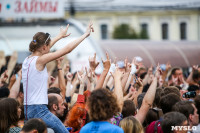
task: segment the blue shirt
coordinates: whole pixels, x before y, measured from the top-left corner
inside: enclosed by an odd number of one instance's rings
[[[107,133],[105,132],[114,133],[124,133],[123,129],[115,125],[113,125],[106,121],[93,121],[87,124],[81,128],[80,133],[89,133],[87,132],[94,133]]]

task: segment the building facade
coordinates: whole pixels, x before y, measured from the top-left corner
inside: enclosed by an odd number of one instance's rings
[[[200,0],[187,0],[189,1],[181,0],[176,0],[165,3],[161,0],[145,0],[141,0],[141,3],[137,2],[139,0],[126,0],[123,2],[118,2],[118,0],[110,1],[99,3],[97,2],[96,4],[92,3],[89,4],[90,1],[88,0],[88,5],[86,0],[86,3],[80,2],[73,3],[73,8],[76,12],[74,16],[75,19],[80,20],[83,24],[87,24],[91,20],[93,21],[96,32],[94,36],[97,40],[106,39],[113,39],[112,35],[114,30],[117,25],[123,24],[127,24],[131,26],[138,34],[142,29],[146,31],[150,40],[157,41],[167,40],[174,41],[186,40],[191,41],[196,41],[200,40]],[[66,0],[65,5],[65,17],[68,18],[70,17],[69,13],[71,8],[70,9],[72,3],[68,3]]]

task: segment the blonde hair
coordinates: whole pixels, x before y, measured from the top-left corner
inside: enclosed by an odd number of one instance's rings
[[[132,116],[128,116],[130,117],[127,117],[122,120],[121,120],[119,125],[124,131],[124,133],[144,133],[143,128],[141,124],[137,119]]]

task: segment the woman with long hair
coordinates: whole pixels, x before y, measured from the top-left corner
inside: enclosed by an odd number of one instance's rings
[[[19,128],[18,124],[19,118],[20,120],[21,111],[19,103],[14,99],[12,98],[4,98],[0,100],[0,132],[3,133],[16,133],[20,132],[21,128]]]
[[[61,29],[60,34],[57,35],[52,41],[50,38],[50,34],[41,32],[36,33],[33,37],[32,41],[30,42],[29,49],[32,54],[25,59],[22,66],[22,77],[24,93],[24,109],[25,119],[27,120],[33,118],[40,118],[46,123],[47,127],[51,128],[55,131],[53,132],[59,133],[68,132],[61,121],[54,115],[49,111],[47,107],[48,101],[47,88],[48,90],[48,74],[46,66],[47,63],[59,58],[69,53],[75,48],[86,38],[90,35],[91,30],[93,31],[92,23],[90,23],[86,31],[82,36],[75,40],[70,43],[61,49],[58,50],[54,52],[49,52],[51,47],[59,40],[70,35],[71,34],[67,34],[68,29],[69,25],[64,29]],[[58,71],[62,69],[58,68]]]

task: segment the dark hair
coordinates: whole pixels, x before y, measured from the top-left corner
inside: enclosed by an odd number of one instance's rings
[[[188,90],[189,91],[195,91],[199,90],[199,87],[196,85],[189,85]]]
[[[112,92],[106,89],[98,89],[93,91],[87,101],[88,106],[89,110],[88,111],[90,119],[90,120],[95,121],[102,121],[107,120],[113,117],[113,115],[116,115],[120,110],[119,106],[118,105],[117,100],[115,96]]]
[[[8,97],[10,93],[9,89],[7,87],[3,86],[0,88],[0,98]]]
[[[156,108],[153,108],[149,109],[149,110],[146,115],[145,122],[144,120],[143,126],[145,127],[150,124],[150,123],[154,121],[159,120],[160,117],[159,112],[161,109]]]
[[[41,32],[36,33],[33,37],[33,39],[30,43],[29,46],[29,50],[30,52],[34,52],[39,48],[44,45],[49,45],[51,40],[50,37],[51,36],[47,33]]]
[[[3,133],[9,130],[10,126],[12,125],[17,126],[18,120],[19,122],[19,117],[17,113],[18,111],[19,104],[15,99],[11,98],[4,98],[0,100],[0,128],[2,133],[3,131]]]
[[[183,121],[184,123],[187,119],[182,113],[176,112],[170,112],[168,113],[163,116],[163,120],[161,122],[161,126],[163,133],[170,133],[174,132],[172,130],[172,126],[181,126],[183,125]]]
[[[197,112],[199,115],[199,121],[200,119],[200,95],[197,95],[194,100],[195,104],[196,107],[198,112]]]
[[[122,110],[122,111],[123,118],[130,116],[136,115],[135,114],[136,108],[134,102],[131,100],[125,100],[124,103]]]
[[[192,106],[193,102],[189,101],[180,101],[176,103],[173,107],[173,111],[176,111],[182,113],[183,113],[188,119],[190,114],[194,114],[194,107]]]
[[[19,92],[24,93],[23,90],[23,83],[20,83],[20,88]]]
[[[181,70],[181,68],[177,67],[173,67],[175,68],[172,68],[171,74],[174,75],[176,71],[177,70]]]
[[[169,112],[173,110],[172,109],[173,105],[180,101],[181,101],[180,97],[173,93],[169,94],[166,95],[161,97],[160,104],[160,106],[164,114]]]
[[[56,104],[58,107],[58,100],[56,96],[52,95],[48,95],[48,106],[47,106],[50,111],[52,110],[53,104]]]
[[[167,88],[166,86],[162,92],[161,96],[166,95],[172,93],[178,95],[180,98],[180,93],[178,88],[174,86],[167,86]]]
[[[200,72],[198,70],[194,70],[192,77],[192,78],[196,83],[200,77]]]
[[[154,107],[160,107],[160,104],[161,94],[163,90],[164,89],[158,88],[156,90],[155,98],[153,104]]]
[[[47,127],[45,123],[44,123],[42,119],[34,118],[29,120],[24,124],[24,125],[21,131],[28,132],[29,132],[35,129],[36,131],[37,129],[38,133],[44,133],[45,130],[47,130]]]
[[[61,89],[56,87],[52,87],[48,89],[48,94],[53,93],[55,93],[60,95],[61,91]]]

